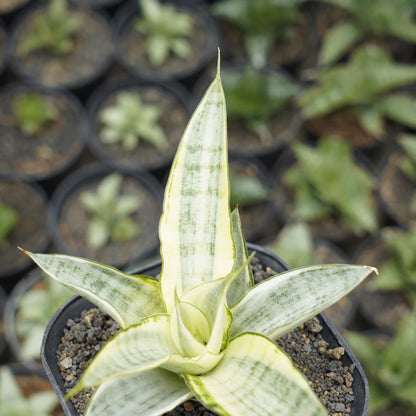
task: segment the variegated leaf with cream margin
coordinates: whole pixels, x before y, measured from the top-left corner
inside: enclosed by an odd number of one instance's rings
[[[375,269],[363,265],[314,266],[292,270],[275,276],[254,286],[246,247],[237,210],[230,214],[227,153],[225,100],[218,69],[217,75],[195,111],[184,133],[168,179],[159,231],[161,243],[162,267],[160,282],[148,276],[129,276],[114,269],[88,260],[59,255],[26,253],[51,277],[70,287],[110,314],[123,328],[96,356],[70,395],[90,386],[98,387],[90,402],[86,416],[157,416],[169,411],[192,396],[220,415],[327,415],[326,410],[312,391],[303,375],[292,365],[290,358],[271,341],[269,337],[282,335],[335,302],[350,291]]]

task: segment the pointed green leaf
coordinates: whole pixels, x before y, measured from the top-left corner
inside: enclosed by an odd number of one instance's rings
[[[377,270],[371,267],[352,265],[318,265],[295,269],[279,274],[253,287],[231,310],[233,317],[233,322],[230,329],[230,338],[245,332],[255,332],[273,338],[281,336],[330,306],[343,296],[347,294],[370,274]]]
[[[114,268],[99,263],[76,257],[64,255],[36,254],[24,251],[48,275],[87,299],[107,313],[124,328],[137,323],[142,319],[152,314],[164,312],[164,306],[159,291],[159,284],[155,279],[145,276],[134,276],[126,274]]]
[[[174,304],[174,292],[177,291],[179,298],[185,292],[198,284],[227,275],[233,267],[234,255],[229,207],[228,171],[227,158],[225,101],[219,73],[210,86],[193,115],[185,131],[174,161],[166,188],[164,204],[159,230],[163,263],[161,278],[161,285],[167,311],[172,311]]]
[[[247,262],[248,256],[246,244],[242,229],[238,208],[235,208],[231,215],[232,227],[232,232],[235,249],[235,261],[233,270],[237,269],[243,264]],[[254,282],[249,262],[246,267],[242,271],[239,276],[235,279],[227,293],[227,302],[228,306],[232,306],[253,286]]]
[[[326,416],[327,412],[313,392],[304,376],[294,367],[289,357],[284,353],[271,341],[265,337],[255,334],[246,333],[231,341],[222,360],[214,370],[208,374],[200,376],[184,375],[185,380],[196,396],[204,405],[219,415],[229,416],[236,415],[258,415],[264,416],[271,415],[291,416],[295,415]]]
[[[376,107],[380,111],[388,118],[396,122],[408,127],[412,128],[416,128],[416,99],[412,96],[396,93],[398,94],[390,94],[384,97],[380,97],[377,102]]]
[[[97,390],[91,400],[85,416],[100,416],[104,415],[121,416],[131,415],[150,416],[158,416],[172,410],[185,401],[191,398],[192,395],[189,389],[181,379],[175,374],[163,369],[155,369],[140,373],[114,379],[101,385]]]
[[[176,351],[171,341],[169,331],[169,317],[166,315],[155,315],[146,319],[137,326],[132,326],[118,334],[103,347],[90,364],[81,379],[71,392],[72,395],[88,387],[101,384],[111,379],[132,374],[146,371],[158,367],[169,359]]]
[[[359,25],[347,21],[336,25],[328,31],[324,38],[319,57],[319,63],[322,65],[327,65],[333,63],[345,53],[349,51],[354,44],[364,35],[363,31]]]

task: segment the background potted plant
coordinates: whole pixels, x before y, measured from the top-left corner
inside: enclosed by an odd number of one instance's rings
[[[49,2],[38,5],[32,7],[14,23],[10,39],[10,62],[14,71],[20,76],[45,86],[70,88],[80,91],[100,78],[106,70],[112,57],[111,27],[105,16],[91,9],[69,7],[66,0],[50,0]]]
[[[167,1],[155,0],[145,0],[132,3],[118,13],[115,22],[115,46],[117,59],[132,75],[149,80],[188,80],[194,76],[215,57],[218,40],[217,28],[212,18],[200,4],[186,0],[171,0]]]
[[[161,187],[154,177],[144,172],[137,172],[125,170],[114,170],[108,167],[93,165],[88,165],[80,170],[75,172],[59,185],[52,198],[48,219],[50,232],[57,248],[65,253],[79,255],[106,262],[115,266],[122,267],[140,260],[142,258],[150,255],[157,249],[158,243],[156,227],[161,207]]]
[[[415,102],[413,96],[396,90],[405,86],[416,80],[416,66],[408,65],[394,62],[385,51],[373,45],[365,45],[355,51],[348,62],[331,68],[318,70],[315,82],[301,94],[298,101],[307,126],[317,135],[336,135],[349,139],[355,147],[371,147],[387,136],[389,130],[385,124],[385,119],[400,125],[415,128]]]
[[[310,225],[313,235],[333,241],[346,241],[355,235],[364,235],[376,230],[378,218],[378,209],[375,196],[375,180],[368,170],[355,161],[350,145],[346,141],[336,137],[322,137],[315,147],[298,141],[291,146],[295,159],[290,160],[293,155],[285,154],[276,163],[273,177],[283,179],[272,183],[277,213],[280,217],[280,223],[284,224],[297,219],[303,220]]]
[[[133,410],[142,414],[162,414],[193,396],[217,414],[275,414],[277,408],[283,415],[306,411],[324,415],[327,411],[310,388],[306,380],[272,339],[283,335],[343,296],[376,269],[366,266],[313,266],[294,270],[275,276],[255,286],[248,264],[254,253],[248,256],[237,209],[230,213],[227,158],[225,98],[218,73],[186,128],[167,183],[163,211],[159,227],[161,246],[162,267],[159,281],[149,276],[132,276],[96,262],[62,255],[45,255],[26,252],[48,275],[93,301],[117,321],[123,330],[106,345],[91,363],[79,382],[70,392],[70,397],[90,386],[99,386],[89,404],[87,415],[125,413]],[[258,397],[260,393],[267,397],[259,407]],[[335,352],[341,357],[344,351],[342,347]],[[287,391],[287,383],[290,379],[290,400]],[[150,398],[145,401],[139,392]]]
[[[88,132],[88,125],[84,108],[77,98],[69,92],[36,86],[31,84],[17,82],[2,88],[0,95],[0,130],[2,137],[2,151],[0,157],[0,173],[12,177],[43,181],[50,184],[71,167],[79,158],[84,148]]]
[[[288,2],[282,2],[271,0],[260,0],[253,2],[249,0],[238,1],[234,0],[221,0],[212,5],[213,14],[222,22],[221,26],[222,36],[221,48],[224,49],[225,56],[237,61],[247,62],[258,69],[268,66],[289,66],[295,64],[306,58],[308,48],[310,44],[311,22],[307,14],[302,11],[301,6],[305,1],[299,0]]]
[[[38,270],[33,270],[20,279],[8,297],[4,315],[4,327],[6,339],[11,351],[13,358],[23,364],[32,366],[34,361],[40,362],[40,352],[42,341],[44,331],[49,321],[58,308],[70,298],[74,294],[70,290],[50,279]]]
[[[396,57],[402,57],[403,51],[409,50],[403,42],[416,43],[416,25],[412,19],[412,15],[416,12],[416,5],[411,0],[407,0],[395,3],[385,0],[375,2],[371,0],[358,1],[350,0],[345,1],[337,0],[322,0],[327,3],[344,9],[349,14],[347,18],[331,26],[323,38],[319,58],[319,64],[324,65],[332,64],[352,50],[354,46],[364,41],[375,41],[384,46]],[[401,42],[392,42],[393,38],[399,38]]]
[[[123,82],[119,82],[107,88],[97,90],[89,99],[88,106],[92,134],[89,141],[90,150],[101,159],[114,165],[154,171],[159,170],[171,163],[182,131],[186,124],[189,104],[189,94],[176,84],[154,83],[130,80]]]

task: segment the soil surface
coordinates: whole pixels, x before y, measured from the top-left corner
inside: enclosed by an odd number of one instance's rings
[[[327,343],[320,334],[322,327],[318,318],[314,318],[275,342],[290,355],[295,364],[308,378],[314,390],[328,410],[329,414],[335,416],[348,415],[351,411],[351,405],[354,399],[352,387],[354,367],[344,367],[340,360],[344,354],[344,349],[340,347],[331,349]],[[97,309],[92,309],[87,311],[83,311],[81,317],[68,320],[61,343],[57,352],[57,359],[60,364],[61,373],[68,391],[75,385],[93,357],[108,340],[119,331],[119,326],[109,317]],[[216,414],[209,411],[196,401],[191,400],[184,403],[165,415],[211,416]],[[83,415],[87,404],[93,391],[88,390],[77,395],[72,399],[79,415]],[[269,268],[264,269],[255,257],[252,266],[255,282],[258,282],[276,273]]]
[[[44,179],[59,173],[77,158],[83,149],[86,131],[80,108],[69,98],[56,92],[41,91],[35,88],[19,86],[7,89],[0,93],[0,131],[2,147],[0,154],[0,174],[11,174],[17,177],[25,176],[36,179]],[[18,122],[14,113],[13,104],[18,97],[38,92],[46,104],[55,109],[56,115],[55,120],[50,121],[37,132],[33,134],[25,134],[19,127]]]
[[[117,165],[134,168],[153,169],[167,166],[173,159],[183,132],[186,126],[188,118],[188,112],[182,103],[168,90],[154,86],[129,86],[125,88],[118,88],[112,93],[110,93],[100,101],[94,111],[92,123],[93,133],[91,140],[92,150],[97,152],[99,157],[113,161]],[[128,150],[123,147],[122,143],[106,144],[101,141],[100,137],[103,125],[98,119],[97,114],[104,109],[116,105],[118,95],[126,91],[139,93],[141,99],[145,107],[149,105],[158,107],[161,113],[158,124],[165,133],[168,143],[163,149],[159,149],[145,140],[140,139],[136,149]]]
[[[19,21],[14,30],[13,37],[14,64],[18,71],[46,86],[55,87],[72,87],[77,88],[99,76],[111,59],[113,51],[111,28],[103,16],[95,12],[75,8],[72,12],[81,19],[82,23],[74,38],[74,48],[67,54],[52,54],[42,50],[38,50],[25,54],[19,50],[19,45],[24,37],[30,32],[33,19],[45,10],[42,8],[35,8],[20,21]]]

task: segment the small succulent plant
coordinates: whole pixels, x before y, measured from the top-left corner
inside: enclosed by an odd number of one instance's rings
[[[386,345],[382,345],[360,333],[352,332],[345,334],[349,343],[362,361],[369,378],[370,396],[370,415],[381,414],[380,411],[387,409],[393,405],[398,406],[399,414],[413,415],[416,410],[416,397],[414,393],[416,388],[416,358],[414,347],[416,340],[416,314],[413,312],[402,319],[394,336]]]
[[[10,233],[17,225],[19,220],[19,216],[16,210],[9,206],[1,202],[0,203],[0,248],[7,243],[7,239]]]
[[[380,137],[384,131],[384,118],[388,119],[411,128],[416,128],[416,100],[405,93],[392,91],[397,88],[405,86],[416,81],[416,66],[401,64],[393,62],[388,54],[379,48],[372,45],[367,45],[356,50],[349,62],[326,70],[322,70],[318,73],[317,82],[306,90],[300,95],[299,100],[303,115],[307,119],[322,116],[343,108],[349,108],[354,112],[362,128],[375,137]]]
[[[333,215],[337,217],[346,228],[356,233],[376,231],[377,223],[372,192],[374,184],[370,175],[354,161],[351,149],[346,141],[333,137],[324,137],[319,140],[316,148],[300,143],[294,144],[292,148],[298,162],[286,172],[283,179],[285,183],[289,188],[294,190],[295,196],[295,215],[304,221],[311,222]]]
[[[282,39],[290,37],[293,30],[294,24],[299,20],[299,6],[303,0],[284,1],[280,0],[222,0],[215,3],[213,7],[213,13],[218,16],[236,25],[243,33],[245,39],[246,49],[250,64],[257,68],[261,68],[265,67],[273,44],[277,43]]]
[[[187,58],[191,51],[189,39],[192,35],[193,27],[193,21],[191,16],[183,12],[177,11],[174,4],[164,4],[157,0],[139,0],[142,15],[137,21],[135,25],[135,29],[146,36],[145,45],[146,52],[150,62],[153,66],[160,67],[171,53],[181,58]]]
[[[22,132],[28,135],[32,135],[40,131],[50,122],[56,120],[57,114],[56,110],[40,93],[29,93],[20,95],[15,99],[13,107],[15,118],[16,116],[17,124]]]
[[[16,333],[21,342],[21,348],[19,352],[19,359],[23,361],[39,360],[42,340],[45,329],[49,321],[58,308],[74,294],[72,291],[44,275],[43,274],[38,283],[43,283],[30,288],[16,299],[15,308],[16,306]]]
[[[230,213],[225,100],[219,71],[190,120],[178,149],[167,184],[159,232],[161,244],[162,269],[159,280],[149,276],[132,276],[95,262],[63,255],[26,253],[50,276],[89,299],[120,323],[122,331],[108,342],[96,356],[78,383],[70,392],[70,396],[90,386],[98,386],[90,402],[85,416],[162,415],[193,396],[217,415],[284,415],[305,414],[319,416],[328,414],[300,371],[295,368],[289,358],[272,340],[286,333],[342,297],[376,269],[367,266],[347,265],[320,265],[291,270],[254,285],[249,262],[253,255],[248,256],[237,209]]]
[[[161,110],[155,105],[147,105],[143,103],[139,93],[135,92],[120,92],[117,96],[117,102],[112,106],[105,108],[99,112],[98,117],[103,126],[100,135],[100,140],[104,143],[112,144],[120,142],[125,150],[134,150],[142,139],[147,142],[162,150],[167,144],[167,138],[162,128],[157,124],[161,114]]]
[[[228,113],[230,120],[241,120],[265,142],[269,141],[271,134],[268,127],[268,123],[272,117],[287,108],[291,101],[297,96],[300,91],[300,86],[283,73],[270,71],[271,72],[260,71],[248,65],[243,71],[234,70],[230,68],[223,71],[222,77],[227,101]]]
[[[80,28],[82,24],[81,18],[68,9],[67,0],[50,0],[50,4],[46,10],[38,14],[34,19],[27,34],[18,47],[21,53],[26,54],[36,51],[41,50],[54,54],[64,54],[70,52],[74,46],[73,37]]]
[[[23,394],[12,372],[7,366],[4,365],[0,367],[0,414],[6,416],[52,416],[53,409],[57,406],[58,402],[55,394],[52,390],[36,393],[27,398]]]
[[[340,7],[348,12],[350,16],[332,28],[325,37],[320,54],[319,63],[326,65],[334,62],[353,47],[357,43],[372,36],[383,37],[395,37],[405,41],[416,43],[416,24],[412,18],[416,12],[416,3],[412,0],[400,0],[396,1],[386,0],[323,0],[329,3]]]
[[[95,249],[101,248],[110,241],[128,241],[137,235],[139,231],[138,225],[134,223],[130,216],[139,209],[141,203],[138,197],[133,195],[120,195],[120,191],[123,179],[123,176],[119,173],[112,173],[104,178],[98,185],[96,192],[84,191],[80,196],[80,200],[82,204],[91,217],[86,236],[88,246]]]

